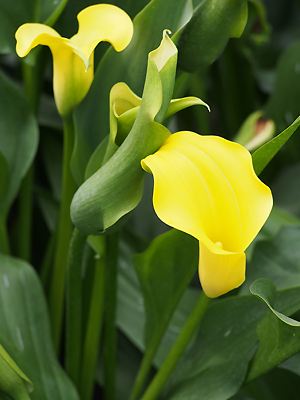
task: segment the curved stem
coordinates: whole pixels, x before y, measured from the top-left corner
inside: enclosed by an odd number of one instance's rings
[[[70,161],[73,147],[74,137],[74,129],[72,116],[63,120],[64,127],[63,165],[62,192],[58,223],[56,235],[56,247],[54,261],[54,265],[50,290],[49,304],[50,310],[50,317],[52,322],[53,338],[56,350],[59,349],[61,334],[63,311],[65,284],[65,277],[68,258],[68,250],[72,229],[72,225],[70,217],[70,205],[75,189],[75,184],[72,177],[70,167]]]
[[[81,368],[81,376],[80,393],[82,400],[92,400],[94,382],[97,365],[97,361],[99,353],[100,340],[101,332],[103,324],[105,295],[104,291],[105,285],[105,253],[100,256],[98,254],[95,263],[95,272],[92,289],[87,326],[83,346]]]
[[[65,363],[68,374],[75,384],[78,386],[80,381],[81,361],[82,337],[82,295],[83,291],[82,284],[82,265],[86,240],[86,236],[82,234],[75,228],[70,242],[68,266],[66,282],[66,354]]]
[[[168,327],[169,319],[165,323],[160,326],[160,330],[152,338],[151,342],[147,345],[146,350],[143,357],[142,362],[135,380],[133,388],[131,393],[130,400],[135,400],[139,398],[145,386],[148,377],[152,367],[154,358],[156,354],[163,337]]]
[[[161,392],[168,379],[175,368],[178,361],[186,349],[198,327],[207,309],[210,299],[203,293],[202,293],[185,323],[181,331],[167,356],[142,398],[142,400],[155,400]]]
[[[34,165],[32,164],[21,184],[18,202],[19,206],[18,243],[17,241],[18,249],[17,248],[19,257],[29,261],[31,254],[32,224],[33,200]],[[41,60],[37,53],[35,57],[35,61],[33,65],[29,64],[25,61],[22,61],[22,71],[24,86],[24,90],[32,111],[36,116],[38,108],[40,93],[42,69],[43,64],[40,62]]]
[[[18,253],[19,257],[28,261],[30,260],[31,254],[32,225],[33,203],[33,193],[34,171],[34,166],[32,165],[27,173],[24,178],[21,185],[19,196],[19,213],[18,236]]]
[[[111,400],[115,400],[115,384],[117,340],[116,321],[117,284],[117,272],[118,250],[118,233],[114,233],[106,236],[106,261],[105,300],[105,315],[104,338],[104,376],[105,398]]]

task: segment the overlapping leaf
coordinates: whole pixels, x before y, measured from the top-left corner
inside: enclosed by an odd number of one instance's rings
[[[144,89],[142,101],[137,117],[129,135],[109,160],[81,186],[74,196],[71,207],[71,214],[73,222],[79,229],[89,234],[95,234],[103,231],[111,226],[137,205],[142,196],[143,180],[144,174],[140,166],[141,159],[157,150],[169,134],[168,130],[157,122],[162,120],[169,106],[173,91],[177,58],[177,49],[165,31],[160,46],[149,54],[147,74]]]
[[[24,177],[35,155],[38,142],[38,127],[25,98],[21,91],[7,78],[2,74],[0,74],[0,93],[5,93],[5,96],[0,96],[0,148],[1,182],[2,184],[0,198],[0,217],[5,218],[10,206],[16,195],[23,177]]]
[[[118,54],[111,49],[109,49],[96,69],[94,81],[88,95],[75,113],[76,139],[72,162],[72,170],[78,182],[82,182],[84,176],[86,165],[92,153],[109,130],[109,91],[116,82],[126,82],[133,91],[139,95],[142,93],[147,64],[147,56],[149,52],[158,46],[161,39],[163,30],[168,29],[173,33],[179,30],[191,16],[192,11],[191,0],[177,0],[174,8],[174,0],[153,0],[134,18],[134,35],[130,44],[122,53]]]
[[[33,386],[33,391],[30,395],[31,400],[54,400],[79,400],[75,390],[70,381],[59,365],[56,359],[52,343],[49,323],[47,315],[47,309],[39,280],[31,267],[26,263],[8,256],[0,255],[0,334],[0,342],[31,381]]]

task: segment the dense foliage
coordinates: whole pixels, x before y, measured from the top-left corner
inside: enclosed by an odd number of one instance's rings
[[[22,30],[23,23],[39,23],[51,26],[64,37],[72,37],[78,29],[76,15],[98,1],[79,0],[0,0],[0,254],[0,398],[18,400],[90,400],[103,397],[107,400],[168,400],[273,400],[298,399],[300,388],[300,184],[300,116],[300,0],[148,0],[106,1],[123,9],[133,21],[133,38],[129,17],[119,10],[110,21],[110,7],[84,14],[79,21],[83,39],[58,39],[50,28],[38,27],[41,31],[29,40]],[[187,199],[180,194],[190,189],[196,181],[168,172],[158,196],[164,204],[152,203],[153,174],[157,185],[156,167],[170,133],[192,130],[201,135],[216,135],[225,138],[221,165],[226,179],[236,172],[238,183],[230,183],[236,194],[243,193],[242,207],[247,203],[248,214],[221,227],[230,219],[221,178],[214,187],[215,207],[222,210],[218,223],[227,239],[233,236],[235,223],[255,225],[248,244],[234,251],[247,259],[246,278],[228,279],[224,290],[222,268],[211,269],[209,280],[201,275],[201,259],[204,264],[205,223],[199,237],[186,227],[187,216],[179,207],[192,209],[202,202],[202,196]],[[269,218],[257,236],[272,207],[270,193],[264,184],[264,208],[258,206],[253,179],[258,184],[254,171],[272,191],[274,204]],[[239,161],[247,152],[241,145],[235,159],[232,151],[238,147],[233,141],[245,146],[251,152],[246,169]],[[165,214],[166,203],[177,219]],[[198,275],[199,241],[200,245],[200,284]],[[229,173],[226,168],[228,153],[231,157]],[[210,155],[215,151],[220,139],[214,142]],[[91,36],[93,45],[86,51]],[[211,254],[219,254],[215,247]]]

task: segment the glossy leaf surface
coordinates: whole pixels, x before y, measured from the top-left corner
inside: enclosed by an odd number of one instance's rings
[[[27,263],[8,256],[0,255],[0,318],[1,322],[0,341],[22,370],[31,381],[34,389],[30,396],[31,400],[54,400],[79,400],[73,386],[56,359],[50,334],[50,329],[44,297],[40,283],[35,272]]]
[[[1,174],[6,170],[6,177],[2,177],[5,181],[5,190],[2,190],[0,197],[0,217],[5,217],[18,191],[21,182],[31,164],[36,152],[38,141],[38,128],[35,120],[27,102],[21,91],[6,77],[0,73],[0,92],[5,94],[5,96],[0,96],[0,151],[5,161],[0,159],[0,164],[3,164]]]
[[[179,50],[180,54],[179,63],[180,67],[191,72],[206,68],[215,61],[224,49],[230,37],[238,37],[242,34],[247,21],[247,1],[241,0],[238,1],[226,0],[221,1],[217,0],[206,0],[201,3],[192,18],[184,29],[179,44]]]

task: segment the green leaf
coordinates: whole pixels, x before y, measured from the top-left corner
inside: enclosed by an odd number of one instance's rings
[[[169,321],[178,303],[196,271],[198,266],[198,241],[190,236],[182,232],[174,230],[172,230],[155,238],[151,244],[145,252],[140,254],[135,257],[135,267],[141,286],[145,307],[146,316],[145,333],[146,344],[148,345],[157,336],[160,338],[166,329]]]
[[[25,98],[21,91],[7,78],[2,74],[0,74],[0,92],[6,95],[0,97],[0,151],[6,161],[6,166],[2,172],[6,170],[7,176],[2,176],[1,181],[6,180],[6,191],[1,191],[0,202],[0,217],[4,219],[18,191],[21,182],[31,164],[36,152],[38,141],[38,127]],[[0,164],[4,164],[3,160]]]
[[[240,37],[245,27],[247,20],[247,1],[243,0],[207,0],[202,2],[193,16],[182,32],[179,42],[179,66],[183,69],[190,72],[206,68],[218,58],[224,49],[228,41],[232,37]]]
[[[298,181],[300,174],[300,162],[294,164],[291,163],[284,168],[281,169],[275,179],[272,185],[272,191],[277,204],[283,209],[287,210],[295,215],[300,216],[300,204],[299,200],[300,196],[300,185],[298,185]]]
[[[211,304],[202,322],[199,332],[177,368],[162,399],[187,399],[200,398],[212,400],[227,400],[236,393],[244,382],[250,361],[257,348],[257,326],[267,314],[267,308],[253,296],[232,296],[228,298],[217,300]],[[118,326],[139,349],[144,350],[143,336],[144,312],[141,292],[130,262],[133,249],[123,245],[119,275],[118,312]],[[171,321],[154,363],[158,368],[164,359],[194,304],[198,295],[198,291],[188,288]],[[276,302],[280,311],[285,313],[294,312],[299,306],[299,288],[295,288],[276,293]]]
[[[275,286],[269,280],[263,279],[259,279],[252,284],[250,289],[251,293],[257,297],[266,304],[270,312],[259,325],[257,332],[260,341],[258,350],[252,362],[248,377],[249,381],[273,368],[296,353],[300,350],[300,322],[288,316],[300,310],[300,287],[289,290],[290,296],[288,300],[286,295],[283,299],[285,306],[278,304],[277,299]],[[283,295],[289,292],[282,292]]]
[[[75,112],[76,142],[75,146],[76,150],[73,154],[72,163],[72,170],[78,182],[83,182],[86,165],[91,155],[99,143],[99,137],[103,139],[108,134],[109,128],[109,93],[113,85],[118,82],[126,82],[133,91],[139,95],[141,95],[144,83],[147,64],[147,57],[149,52],[158,46],[161,40],[163,30],[168,29],[175,33],[179,30],[186,21],[183,17],[190,8],[190,0],[177,0],[174,8],[174,0],[153,0],[134,18],[134,36],[129,46],[122,53],[117,53],[111,49],[109,49],[97,67],[94,80],[91,88],[86,98],[77,109]]]
[[[32,383],[17,365],[11,357],[6,351],[2,345],[0,345],[0,392],[4,393],[8,395],[12,398],[17,400],[21,400],[30,399],[28,392],[32,390]]]
[[[6,159],[2,154],[0,151],[0,198],[5,196],[6,191],[9,184],[9,174],[8,165]]]
[[[299,226],[300,224],[300,220],[298,217],[286,210],[277,206],[274,206],[268,219],[264,227],[262,232],[268,236],[271,237],[277,234],[282,228],[290,226]]]
[[[126,139],[109,160],[80,187],[74,196],[71,207],[71,215],[74,225],[87,234],[99,234],[114,224],[123,216],[136,207],[142,197],[144,173],[140,164],[141,160],[146,156],[156,151],[161,145],[169,134],[168,130],[157,122],[162,120],[169,106],[173,92],[177,58],[177,49],[165,31],[160,46],[149,54],[147,74],[140,108],[134,124]]]
[[[294,120],[296,119],[299,114],[299,109],[298,105],[300,100],[300,81],[299,77],[300,69],[299,59],[300,47],[300,41],[297,41],[290,46],[287,50],[283,52],[280,58],[276,69],[275,84],[273,93],[265,109],[266,114],[274,120],[277,127],[282,130]]]
[[[250,261],[248,262],[247,269],[247,275],[246,286],[244,286],[242,292],[246,292],[248,287],[257,279],[262,278],[266,278],[272,280],[278,289],[283,289],[300,286],[300,251],[299,247],[300,235],[300,227],[296,225],[297,226],[285,227],[278,232],[275,236],[257,243]]]
[[[257,280],[252,284],[250,288],[250,292],[264,302],[265,302],[268,307],[273,313],[275,316],[288,325],[295,327],[300,327],[300,322],[286,316],[280,312],[276,311],[272,306],[276,293],[276,289],[274,285],[271,281],[267,279],[262,278]]]
[[[13,356],[15,361],[32,382],[34,390],[30,395],[31,400],[49,399],[66,400],[79,400],[73,386],[56,359],[52,343],[50,329],[44,297],[40,283],[34,271],[27,263],[8,256],[0,255],[0,319],[1,323],[0,336],[0,341],[8,352]]]
[[[265,321],[267,308],[262,307],[263,304],[247,295],[220,300],[211,304],[202,324],[197,337],[177,369],[166,393],[165,399],[178,399],[193,398],[196,392],[199,398],[214,400],[225,400],[231,398],[238,390],[245,379],[249,363],[257,347],[257,326]],[[271,348],[264,354],[266,361],[263,369],[257,370],[255,376],[261,375],[285,359],[278,356],[282,348],[285,357],[289,357],[294,350],[300,345],[298,336],[294,341],[291,336],[284,338],[287,340],[286,347],[293,341],[293,345],[288,349],[284,349],[285,345],[283,339],[277,347]],[[276,293],[276,307],[281,313],[291,314],[300,309],[300,288],[294,288]],[[265,340],[274,344],[278,338],[276,334],[273,342],[272,337],[272,327],[269,326],[265,335]],[[275,351],[274,356],[275,363],[271,365],[268,359],[273,357],[273,350]],[[251,373],[247,377],[248,381],[254,377]],[[286,326],[278,318],[274,317],[277,321]],[[264,363],[264,358],[259,356],[260,361]],[[249,366],[253,366],[253,360]],[[299,329],[288,327],[292,329]]]
[[[255,352],[256,342],[255,326],[264,313],[263,307],[248,296],[237,298],[231,298],[212,303],[205,316],[197,336],[177,368],[167,389],[165,398],[174,400],[194,398],[196,392],[198,398],[213,400],[223,400],[228,399],[236,393],[244,381],[249,362]]]
[[[14,1],[13,8],[11,3],[6,0],[0,0],[0,53],[4,54],[11,53],[15,53],[15,40],[14,36],[17,29],[21,24],[28,22],[47,22],[47,24],[53,24],[57,18],[67,2],[67,0],[42,0],[44,1],[36,0],[18,0]]]
[[[300,125],[300,115],[293,123],[282,132],[266,143],[255,151],[252,156],[254,168],[257,175],[259,175],[270,162],[291,137]]]

